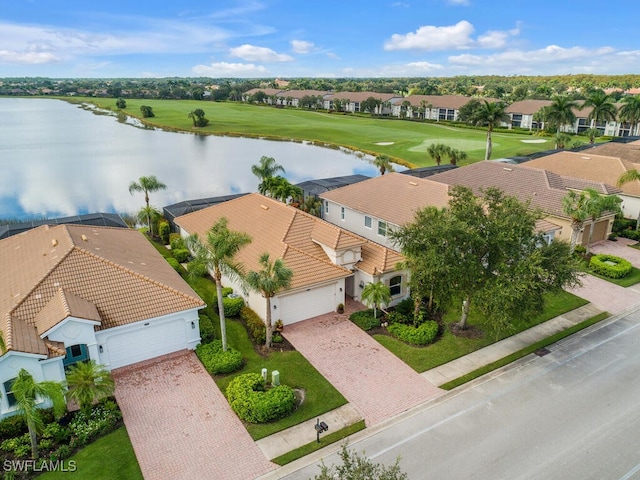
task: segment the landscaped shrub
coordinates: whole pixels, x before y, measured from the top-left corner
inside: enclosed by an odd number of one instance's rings
[[[254,343],[259,344],[264,344],[266,340],[266,327],[262,319],[252,310],[249,307],[243,306],[240,312],[240,316],[244,321],[249,332],[253,339]]]
[[[27,431],[27,427],[23,417],[18,415],[14,415],[0,421],[0,440],[5,439],[16,437],[21,435]]]
[[[628,275],[633,269],[632,264],[626,260],[616,256],[604,254],[598,254],[591,258],[589,266],[596,274],[615,279],[622,278]]]
[[[107,433],[113,429],[121,418],[121,414],[119,410],[113,411],[112,409],[101,404],[93,406],[91,413],[87,415],[80,411],[76,413],[69,425],[72,436],[76,438],[74,443],[77,447],[85,445],[92,439],[99,435]]]
[[[404,316],[407,317],[413,316],[414,308],[414,302],[412,298],[407,298],[398,303],[394,308],[394,311],[399,313]]]
[[[240,315],[241,310],[244,306],[244,299],[241,297],[223,297],[223,305],[225,317],[236,317]]]
[[[170,226],[168,222],[166,221],[161,221],[159,224],[158,228],[158,232],[160,237],[162,241],[165,245],[169,243],[170,230]]]
[[[181,249],[186,247],[183,237],[178,233],[171,233],[169,237],[170,245],[172,250]]]
[[[238,370],[242,367],[243,361],[242,354],[238,351],[230,347],[228,347],[226,352],[222,350],[222,340],[215,340],[207,344],[201,344],[196,347],[196,354],[203,364],[208,372],[212,374],[227,374]]]
[[[432,320],[429,320],[416,327],[409,325],[405,325],[397,323],[390,324],[387,328],[390,333],[405,342],[417,345],[425,345],[434,341],[438,333],[439,328],[438,323]]]
[[[633,240],[640,241],[640,231],[635,230],[631,229],[626,229],[628,230],[623,230],[619,232],[619,236],[622,237],[628,238]]]
[[[389,323],[389,324],[393,324],[397,323],[404,324],[412,323],[412,318],[396,310],[395,310],[388,313],[385,317],[385,321]]]
[[[233,293],[233,288],[231,287],[222,287],[222,294],[223,298],[228,296]]]
[[[184,263],[188,261],[190,257],[190,252],[188,249],[184,248],[178,248],[180,249],[172,250],[173,256],[180,263]]]
[[[0,449],[4,451],[13,453],[14,456],[18,458],[25,458],[31,454],[31,450],[30,437],[28,433],[8,439],[3,441],[0,445]]]
[[[201,342],[205,344],[211,343],[215,338],[215,330],[212,321],[208,315],[201,314],[199,317],[199,323]]]
[[[355,312],[350,315],[350,320],[364,330],[367,331],[380,326],[380,321],[381,315],[378,316],[378,318],[374,318],[374,313],[372,309]]]
[[[292,388],[282,385],[265,390],[264,380],[260,374],[254,373],[249,373],[237,377],[231,381],[226,390],[227,397],[232,408],[241,419],[253,423],[263,423],[284,417],[292,413],[295,408],[295,394]]]
[[[615,218],[613,225],[612,232],[619,234],[626,230],[636,230],[636,220],[634,220],[623,218]]]
[[[181,265],[179,261],[172,257],[168,257],[166,260],[178,273],[183,273],[185,268]]]
[[[208,271],[206,265],[200,262],[190,262],[187,264],[187,268],[189,272],[189,274],[195,276],[199,277],[203,277],[207,275]]]

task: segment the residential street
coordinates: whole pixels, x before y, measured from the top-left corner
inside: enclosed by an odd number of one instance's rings
[[[640,397],[640,311],[636,310],[623,318],[569,338],[549,348],[550,353],[542,357],[531,355],[512,365],[446,395],[388,425],[381,425],[375,434],[364,432],[355,436],[350,447],[363,452],[375,462],[391,463],[401,455],[401,468],[413,479],[625,479],[640,478],[640,407],[637,402]],[[308,457],[264,478],[308,479],[319,473],[317,456],[313,464],[307,464],[312,457]],[[334,454],[324,460],[328,464],[337,459]]]

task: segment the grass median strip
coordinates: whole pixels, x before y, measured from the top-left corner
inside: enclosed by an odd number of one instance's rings
[[[450,390],[477,378],[483,375],[513,362],[540,349],[557,342],[566,337],[608,318],[611,315],[605,311],[569,328],[537,342],[531,345],[505,357],[473,371],[465,375],[446,383],[439,387],[445,390]]]
[[[271,461],[276,464],[282,466],[307,455],[313,452],[345,438],[365,428],[365,424],[364,419],[351,425],[329,434],[325,435],[320,438],[320,443],[316,442],[312,442],[273,459]]]

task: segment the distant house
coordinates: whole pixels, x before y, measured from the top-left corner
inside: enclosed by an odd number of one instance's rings
[[[310,196],[318,197],[321,194],[337,188],[341,188],[345,186],[360,182],[369,179],[370,177],[363,175],[357,174],[355,175],[351,175],[319,179],[308,180],[295,185],[303,190],[303,198]]]
[[[489,187],[495,187],[523,202],[530,202],[531,207],[540,210],[546,215],[543,222],[539,222],[538,228],[545,236],[549,243],[556,238],[563,240],[570,241],[572,233],[571,220],[563,211],[563,199],[570,190],[582,190],[592,188],[602,194],[610,194],[613,187],[597,182],[564,176],[542,169],[490,161],[483,161],[429,177],[433,182],[440,182],[451,186],[462,185],[470,188],[477,193]],[[584,231],[577,238],[578,243],[586,244],[589,236],[589,230],[593,228],[592,242],[605,240],[611,232],[615,215],[611,213],[602,216],[592,225],[590,220],[585,223]]]
[[[393,100],[392,115],[400,118],[404,102],[408,102],[410,106],[408,107],[407,118],[425,119],[439,121],[458,121],[458,117],[460,108],[468,103],[473,97],[458,95],[411,95],[409,96]],[[481,98],[478,100],[486,100],[490,102],[498,101],[493,98]]]
[[[345,294],[359,300],[364,284],[380,281],[385,282],[392,290],[394,304],[409,295],[405,284],[406,272],[396,270],[396,266],[403,258],[398,253],[276,200],[254,193],[176,218],[176,222],[184,236],[197,233],[200,238],[206,238],[207,231],[222,217],[227,218],[231,229],[249,234],[253,241],[239,251],[235,259],[242,263],[247,271],[260,270],[259,257],[266,252],[273,259],[282,258],[286,266],[294,271],[291,288],[281,292],[271,300],[273,320],[281,319],[285,325],[323,314],[335,311],[339,304],[345,304]],[[264,319],[266,315],[266,301],[260,294],[248,290],[237,280],[223,278],[224,284],[233,287],[235,292],[242,295],[250,307]]]
[[[419,178],[393,172],[319,195],[323,202],[323,218],[329,222],[394,250],[399,251],[398,247],[389,237],[390,232],[413,220],[416,211],[427,206],[446,207],[449,199],[449,186],[429,179]]]
[[[346,112],[359,112],[364,111],[362,103],[370,98],[379,99],[382,103],[373,113],[380,115],[387,115],[391,113],[391,105],[393,101],[403,97],[400,95],[389,93],[367,92],[348,92],[344,91],[326,95],[324,102],[324,109],[335,109],[335,100],[348,101],[344,109]]]
[[[0,225],[0,239],[6,238],[10,236],[25,232],[39,226],[48,225],[73,224],[95,226],[105,226],[125,228],[129,228],[128,226],[119,214],[109,213],[95,213],[91,214],[87,214],[40,220],[35,220],[12,224]]]
[[[65,368],[75,363],[91,359],[110,370],[184,349],[193,349],[200,342],[198,312],[205,304],[139,231],[129,229],[72,225],[54,226],[42,226],[0,241],[0,263],[4,269],[0,281],[0,326],[7,350],[0,358],[0,418],[15,414],[15,399],[11,392],[12,383],[21,368],[27,369],[36,380],[64,381]]]
[[[596,182],[602,183],[604,191],[608,194],[617,194],[622,200],[621,207],[625,218],[637,219],[640,212],[640,181],[635,181],[624,184],[620,188],[614,187],[622,174],[629,170],[640,170],[640,164],[636,163],[614,156],[597,155],[591,152],[600,151],[597,147],[578,152],[562,151],[520,164],[524,167],[547,169],[560,175],[574,177]]]
[[[543,108],[549,106],[552,102],[549,100],[537,100],[532,99],[528,100],[517,101],[509,105],[504,111],[510,116],[510,122],[504,126],[506,126],[531,130],[543,128],[543,125],[534,120],[534,115]]]
[[[177,232],[179,230],[175,223],[175,218],[190,213],[224,202],[246,195],[246,193],[241,193],[239,194],[233,194],[214,197],[210,197],[198,199],[187,200],[174,204],[163,207],[163,216],[169,223],[173,232]]]
[[[284,90],[277,94],[277,103],[280,105],[295,107],[300,107],[300,100],[305,97],[314,97],[323,99],[319,102],[323,104],[325,97],[330,93],[326,91],[310,90]]]

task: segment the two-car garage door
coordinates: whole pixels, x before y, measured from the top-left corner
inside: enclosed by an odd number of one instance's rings
[[[109,336],[106,340],[106,350],[109,360],[108,369],[117,368],[187,348],[187,341],[184,320],[179,319],[161,323],[145,322],[136,324],[135,328],[127,329],[121,333]]]
[[[279,309],[274,314],[274,321],[281,319],[285,325],[306,319],[326,313],[334,311],[337,305],[336,298],[337,284],[332,284],[326,286],[315,288],[309,291],[279,297]]]

